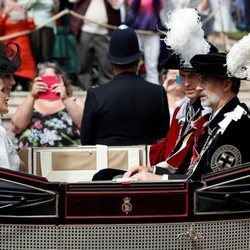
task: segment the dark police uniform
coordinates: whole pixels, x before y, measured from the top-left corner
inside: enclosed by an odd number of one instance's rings
[[[91,145],[100,144],[114,146],[136,145],[143,144],[152,144],[165,136],[169,128],[169,111],[166,93],[163,87],[146,81],[142,78],[133,73],[123,73],[115,76],[113,80],[102,86],[94,88],[90,88],[87,93],[81,129],[81,141],[82,145]]]

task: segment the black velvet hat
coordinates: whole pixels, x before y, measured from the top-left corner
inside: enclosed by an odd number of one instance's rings
[[[172,51],[167,58],[163,59],[160,63],[160,68],[163,69],[180,69],[180,57],[178,55],[174,54],[174,52]]]
[[[139,45],[137,36],[134,30],[130,28],[125,25],[121,25],[112,33],[109,45],[109,50],[107,54],[107,59],[112,63],[121,65],[128,64],[135,61],[141,57],[142,53],[139,48]]]
[[[227,73],[226,58],[226,54],[224,53],[208,53],[210,54],[202,55],[204,54],[195,55],[190,61],[193,68],[197,70],[200,73],[209,76],[217,78],[226,79],[230,78]]]
[[[12,74],[15,72],[20,68],[21,64],[20,52],[20,48],[18,44],[10,42],[11,43],[4,44],[0,42],[0,74]]]
[[[180,56],[175,54],[172,50],[172,52],[171,55],[167,58],[161,61],[163,62],[160,63],[160,67],[164,69],[174,69],[187,71],[192,72],[197,72],[197,69],[192,66],[193,67],[188,67],[184,66],[181,62]],[[218,50],[213,44],[209,43],[210,45],[210,49],[209,54],[212,53],[217,53],[218,51]]]

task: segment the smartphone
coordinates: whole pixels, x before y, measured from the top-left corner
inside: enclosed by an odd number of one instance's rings
[[[181,79],[180,75],[177,75],[176,78],[176,84],[180,84],[181,83]]]
[[[57,75],[44,75],[42,76],[41,77],[43,82],[48,85],[48,90],[45,92],[41,92],[38,94],[38,98],[42,99],[51,100],[56,100],[60,99],[60,95],[53,92],[52,91],[52,85],[56,83],[60,83],[60,77]]]

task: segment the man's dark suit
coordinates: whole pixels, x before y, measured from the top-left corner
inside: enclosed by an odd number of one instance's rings
[[[99,144],[117,146],[148,144],[154,143],[165,136],[169,128],[169,113],[168,104],[165,91],[163,87],[158,85],[147,82],[142,78],[133,73],[123,73],[114,77],[112,81],[102,86],[88,89],[85,105],[81,128],[81,141],[82,145],[92,145]]]

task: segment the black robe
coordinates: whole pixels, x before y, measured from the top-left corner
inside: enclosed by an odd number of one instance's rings
[[[245,104],[240,103],[239,99],[235,97],[227,103],[207,125],[203,134],[199,138],[197,146],[197,150],[200,154],[195,165],[189,168],[189,174],[191,179],[200,179],[202,175],[210,172],[214,172],[240,165],[244,163],[250,162],[250,120],[249,111]],[[229,112],[234,111],[236,107],[245,109],[241,117],[237,119],[229,119],[230,123],[226,127],[223,133],[222,132],[219,123],[225,120]]]

